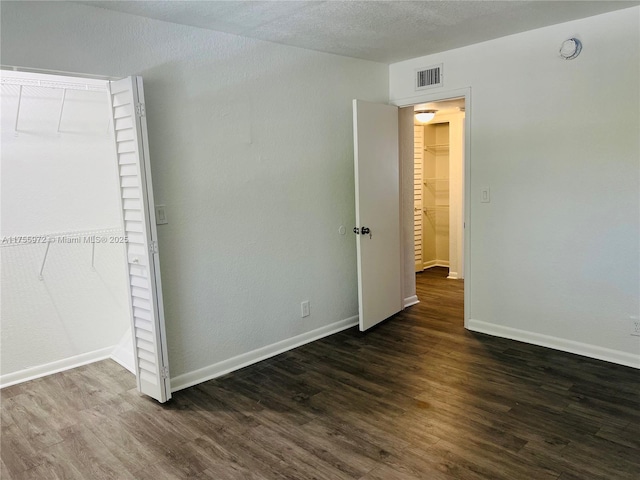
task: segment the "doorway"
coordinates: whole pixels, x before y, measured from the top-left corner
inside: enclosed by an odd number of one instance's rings
[[[139,391],[163,402],[171,397],[160,279],[157,236],[149,161],[142,77],[129,77],[117,81],[3,70],[2,223],[3,296],[16,301],[3,303],[1,332],[3,348],[1,385],[6,386],[111,357],[136,374]],[[103,316],[101,329],[90,323]],[[118,325],[116,333],[108,330],[114,323]],[[12,258],[25,257],[24,262]]]
[[[15,383],[101,359],[111,357],[130,371],[134,372],[133,349],[129,331],[124,246],[119,209],[117,172],[106,81],[26,72],[2,71],[1,97],[2,109],[2,221],[0,225],[2,240],[2,288],[3,304],[0,334],[2,341],[2,385]]]
[[[356,201],[356,235],[360,329],[364,330],[388,317],[388,312],[369,311],[375,317],[373,322],[369,322],[364,304],[370,301],[380,302],[382,296],[387,305],[396,305],[395,312],[420,302],[416,290],[416,212],[423,222],[422,202],[423,190],[422,173],[419,182],[421,198],[417,206],[415,197],[416,185],[414,166],[415,145],[414,141],[415,107],[431,106],[422,103],[435,102],[442,108],[447,101],[467,105],[470,100],[470,87],[441,94],[425,95],[392,105],[373,104],[354,99],[354,158]],[[455,241],[452,258],[459,264],[450,270],[451,256],[448,260],[447,275],[459,279],[469,276],[468,190],[469,154],[469,118],[467,110],[458,108],[454,112],[460,128],[448,128],[459,137],[449,147],[459,149],[458,161],[449,162],[449,176],[454,176],[458,181],[448,183],[449,197],[454,199],[453,208],[443,202],[436,204],[434,195],[433,210],[449,210],[449,242]],[[377,258],[394,259],[400,257],[400,273],[395,268],[378,276],[364,271],[377,265]],[[402,287],[399,299],[395,288],[385,288],[377,279],[382,278]],[[469,290],[464,289],[464,325],[468,323]],[[383,248],[374,259],[367,259],[363,247],[371,251],[376,247]],[[375,148],[371,148],[370,139],[382,142]],[[389,197],[388,201],[381,201],[381,192]],[[391,205],[383,212],[379,205]],[[399,236],[399,248],[395,248],[395,240]],[[394,208],[400,198],[400,208]],[[422,259],[419,266],[424,270]],[[457,230],[451,232],[453,224]],[[380,247],[386,242],[388,247]]]
[[[433,267],[445,268],[449,279],[464,279],[463,247],[464,243],[462,217],[464,170],[464,136],[465,102],[463,97],[449,100],[416,105],[414,119],[414,241],[415,271],[420,272]]]

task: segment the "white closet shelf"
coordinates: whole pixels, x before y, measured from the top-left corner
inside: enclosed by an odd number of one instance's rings
[[[449,207],[449,205],[437,205],[433,206],[428,206],[423,209],[425,212],[429,210],[448,209]]]
[[[68,82],[48,80],[38,80],[26,78],[12,77],[4,77],[0,79],[0,84],[5,85],[12,85],[34,87],[52,88],[70,90],[78,90],[102,92],[107,92],[106,81],[97,82],[92,82],[90,81],[85,83],[79,82]],[[101,82],[105,85],[100,85]]]
[[[439,182],[448,182],[450,179],[447,177],[436,177],[432,178],[425,178],[424,181],[425,184]]]
[[[449,144],[429,144],[424,146],[424,150],[427,151],[435,153],[448,151],[449,149]]]
[[[124,231],[120,228],[111,228],[109,229],[101,229],[81,231],[72,231],[34,235],[15,235],[2,237],[0,244],[2,248],[18,246],[37,246],[42,244],[46,245],[45,251],[39,272],[39,280],[45,280],[43,275],[50,248],[53,243],[62,244],[92,244],[91,263],[91,270],[95,272],[95,247],[96,243],[109,244],[124,244]],[[120,240],[114,237],[122,237]]]
[[[24,87],[38,87],[55,89],[63,91],[62,92],[56,132],[61,133],[61,126],[67,93],[68,90],[72,90],[98,92],[107,92],[107,81],[93,81],[89,80],[85,83],[67,82],[61,81],[32,79],[8,76],[0,78],[0,85],[13,85],[19,87],[14,129],[16,136],[19,131],[19,124],[22,101],[24,94]],[[109,133],[109,129],[111,125],[111,120],[109,116],[107,126],[107,133]]]

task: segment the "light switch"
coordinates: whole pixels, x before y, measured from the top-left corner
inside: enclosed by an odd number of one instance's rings
[[[155,207],[156,219],[156,223],[157,225],[161,225],[168,224],[168,219],[167,221],[165,206],[163,205],[156,205]]]
[[[481,190],[481,203],[490,203],[490,188],[488,187],[483,187]]]

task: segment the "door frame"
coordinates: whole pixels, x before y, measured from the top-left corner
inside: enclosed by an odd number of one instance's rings
[[[464,198],[462,203],[463,209],[463,227],[464,231],[463,238],[464,245],[463,252],[463,267],[465,284],[464,289],[464,327],[468,328],[470,312],[470,302],[471,294],[470,290],[472,269],[471,264],[470,246],[471,230],[470,214],[471,210],[471,196],[470,192],[471,178],[470,172],[471,154],[471,87],[457,89],[417,95],[412,97],[394,100],[389,103],[400,108],[413,106],[423,103],[436,102],[459,98],[465,98],[464,145],[463,192]],[[402,263],[404,269],[404,254],[409,245],[404,238],[401,243]],[[400,190],[400,196],[403,197],[403,184],[401,181]],[[405,226],[403,220],[404,215],[401,215],[401,229]],[[402,292],[405,297],[405,286],[403,281]]]

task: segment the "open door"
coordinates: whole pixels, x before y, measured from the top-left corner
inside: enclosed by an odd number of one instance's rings
[[[117,155],[123,225],[124,233],[127,238],[126,249],[129,300],[131,316],[136,377],[139,391],[163,403],[171,398],[161,285],[154,203],[153,199],[143,90],[141,77],[128,77],[120,80],[109,82],[110,98]]]
[[[364,331],[402,310],[401,245],[399,154],[398,141],[398,107],[353,100],[354,133],[354,152],[356,211],[357,267],[358,274],[359,318],[360,331]]]

